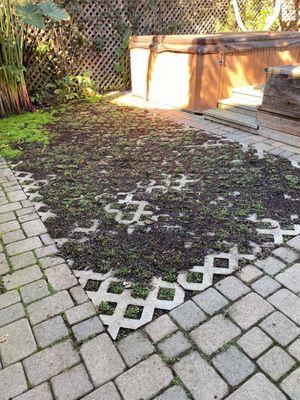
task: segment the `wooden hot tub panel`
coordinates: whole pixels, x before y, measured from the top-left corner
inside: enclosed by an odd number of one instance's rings
[[[216,107],[219,99],[229,97],[233,88],[265,83],[265,68],[277,65],[284,65],[300,63],[300,32],[253,32],[251,33],[230,33],[206,35],[158,36],[144,36],[132,37],[130,42],[132,83],[132,92],[136,95],[193,112],[201,113],[207,109]]]

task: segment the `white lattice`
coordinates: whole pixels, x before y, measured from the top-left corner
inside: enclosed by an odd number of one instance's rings
[[[136,185],[136,189],[127,193],[119,192],[115,198],[115,202],[104,205],[104,210],[108,213],[115,215],[115,221],[120,224],[129,226],[128,227],[127,231],[130,235],[134,230],[136,226],[148,226],[154,223],[158,222],[159,218],[169,216],[166,214],[156,214],[149,209],[151,205],[147,200],[135,200],[135,192],[150,194],[154,191],[158,191],[162,195],[166,194],[169,190],[172,190],[180,192],[185,190],[188,185],[196,183],[199,179],[189,179],[186,175],[182,174],[178,177],[173,177],[170,175],[166,175],[159,184],[156,180],[151,180],[148,185],[144,185],[140,182]],[[103,197],[101,196],[96,196],[96,200],[99,200]],[[156,205],[155,210],[159,212],[159,208]]]
[[[105,206],[104,209],[107,213],[115,214],[115,221],[120,224],[128,225],[127,234],[131,234],[134,230],[136,226],[143,226],[155,223],[162,215],[156,215],[151,211],[146,209],[150,206],[149,202],[142,200],[134,200],[134,194],[119,193],[118,195],[125,195],[125,198],[117,201],[117,204],[111,203]],[[122,210],[118,208],[118,204],[120,205],[124,205],[127,207],[135,207],[135,210]]]
[[[184,289],[192,291],[201,291],[212,285],[214,279],[214,275],[229,275],[235,272],[239,267],[239,260],[245,259],[252,261],[256,259],[256,254],[260,251],[260,247],[253,243],[254,254],[239,254],[237,245],[235,245],[230,249],[229,253],[217,253],[211,254],[205,257],[203,266],[194,266],[193,268],[186,272],[179,274],[177,281]],[[189,282],[188,277],[191,272],[194,273],[198,273],[202,274],[202,282]],[[216,259],[221,259],[227,261],[227,267],[216,267],[215,264]]]
[[[79,279],[80,284],[84,287],[89,279],[101,281],[98,291],[85,291],[93,303],[96,308],[103,302],[109,302],[116,303],[116,307],[112,315],[105,315],[101,314],[100,317],[104,324],[108,326],[108,331],[113,339],[116,339],[120,329],[123,328],[135,330],[151,321],[154,315],[155,309],[167,310],[171,310],[184,302],[184,290],[178,284],[166,282],[159,278],[153,278],[151,285],[151,290],[146,299],[136,298],[132,297],[130,289],[125,288],[121,294],[109,293],[108,290],[111,282],[118,282],[118,279],[112,277],[110,272],[106,275],[94,273],[89,271],[73,271]],[[130,305],[142,307],[142,313],[139,319],[126,318],[124,315],[127,308]],[[162,300],[158,299],[158,293],[161,288],[174,289],[174,296],[172,300]]]
[[[43,186],[47,185],[50,181],[56,179],[56,175],[52,174],[48,175],[48,179],[36,180],[33,178],[34,174],[32,173],[21,171],[14,171],[14,173],[21,185],[29,200],[32,201],[34,207],[43,221],[45,221],[49,218],[56,217],[56,214],[50,210],[48,206],[42,201],[43,197],[39,192],[39,189]],[[41,211],[42,208],[47,208],[47,211]]]
[[[269,218],[267,218],[259,219],[255,213],[248,218],[249,221],[256,223],[267,223],[271,225],[271,227],[269,228],[257,228],[258,233],[265,235],[269,235],[273,236],[273,240],[275,244],[280,244],[284,243],[284,237],[287,236],[296,236],[300,234],[300,225],[298,224],[292,224],[294,228],[290,229],[282,229],[279,221]],[[291,220],[293,220],[293,216],[292,215]]]

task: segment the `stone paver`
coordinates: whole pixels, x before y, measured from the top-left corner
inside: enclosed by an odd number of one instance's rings
[[[57,400],[75,400],[80,399],[86,394],[93,390],[93,386],[83,365],[82,364],[71,368],[71,369],[60,374],[51,379],[51,383],[53,388],[54,395]]]
[[[30,390],[23,394],[13,399],[15,400],[53,400],[53,397],[48,383],[44,383],[31,390]]]
[[[41,351],[24,360],[23,363],[29,382],[33,387],[48,380],[54,376],[75,365],[81,361],[77,351],[73,348],[71,340],[67,340],[52,347]]]
[[[87,303],[82,304],[70,309],[65,312],[66,318],[69,324],[71,325],[75,324],[95,315],[95,309],[91,302],[87,302]]]
[[[69,332],[66,326],[62,317],[58,316],[53,318],[39,324],[33,327],[33,331],[38,344],[41,348],[48,346],[53,343],[67,336],[68,336]]]
[[[95,387],[99,387],[104,384],[113,379],[125,370],[125,364],[117,351],[111,339],[107,334],[104,333],[83,344],[80,350],[80,353]]]
[[[40,258],[41,258],[56,254],[58,253],[58,250],[56,246],[54,245],[48,245],[50,246],[46,246],[38,248],[35,251],[36,256]]]
[[[182,332],[176,332],[175,334],[159,343],[158,346],[159,349],[165,357],[170,358],[168,359],[174,358],[185,352],[191,348],[192,346],[191,344]]]
[[[3,365],[5,367],[23,359],[33,353],[37,348],[28,320],[24,318],[18,321],[12,323],[4,327],[0,328],[0,337],[6,337],[7,339],[0,342],[0,354]]]
[[[272,252],[276,257],[281,258],[281,259],[289,264],[295,262],[300,257],[299,253],[293,250],[286,247],[282,247],[282,246]]]
[[[150,336],[151,340],[155,343],[159,341],[166,336],[169,335],[177,330],[178,330],[178,328],[170,318],[168,315],[163,315],[152,322],[145,327],[146,332]]]
[[[104,327],[102,323],[99,318],[99,317],[95,316],[95,317],[89,319],[72,326],[72,331],[77,341],[82,341],[103,332],[104,331]]]
[[[232,394],[226,399],[228,400],[285,400],[287,399],[279,389],[266,377],[262,373],[258,373],[253,377],[245,383]]]
[[[18,230],[9,232],[3,235],[2,236],[2,240],[4,244],[8,244],[10,243],[17,242],[18,241],[26,238],[22,230],[20,229]]]
[[[15,304],[10,306],[4,309],[0,310],[0,327],[4,326],[19,319],[20,319],[25,316],[25,312],[23,307],[21,303],[17,303]]]
[[[300,338],[299,338],[288,347],[288,352],[295,358],[300,362]]]
[[[257,361],[258,364],[265,373],[270,376],[273,380],[277,381],[291,369],[295,364],[295,360],[286,352],[279,347],[274,347],[261,357]]]
[[[227,384],[222,380],[212,367],[196,352],[192,352],[184,357],[177,363],[173,366],[176,373],[193,396],[195,400],[221,400],[228,392]]]
[[[69,291],[74,301],[77,305],[81,304],[89,300],[84,290],[81,286],[75,286],[70,289],[70,291]]]
[[[14,219],[16,218],[13,212],[6,212],[8,213],[0,214],[0,222],[2,223],[7,222],[12,220],[16,220]]]
[[[93,392],[83,398],[82,400],[122,400],[115,386],[112,382],[109,382]]]
[[[292,400],[299,400],[300,396],[300,367],[299,367],[287,377],[285,378],[281,384],[281,388],[289,395]]]
[[[240,338],[237,343],[244,351],[246,353],[253,359],[257,357],[273,344],[272,340],[260,329],[258,327],[254,327]]]
[[[156,350],[150,341],[142,331],[137,331],[120,340],[117,344],[117,347],[123,358],[126,364],[131,367],[141,361],[147,356],[151,354]]]
[[[17,363],[9,367],[1,370],[0,371],[0,400],[9,400],[18,395],[26,391],[27,389],[27,384],[22,365],[21,363]]]
[[[12,256],[14,255],[23,253],[32,250],[36,249],[42,246],[42,243],[39,237],[33,237],[31,238],[27,238],[23,240],[13,243],[7,245],[6,248],[8,255]]]
[[[52,316],[59,314],[70,308],[74,305],[72,300],[67,291],[63,291],[43,299],[29,305],[27,309],[31,323],[35,325],[47,319]]]
[[[147,400],[156,395],[170,384],[173,376],[169,368],[167,368],[158,355],[154,355],[135,366],[118,377],[115,382],[125,400],[141,400],[139,399]]]
[[[13,220],[8,222],[2,223],[0,225],[0,234],[2,235],[8,232],[13,231],[19,229],[20,225],[17,220]]]
[[[216,355],[213,360],[213,364],[216,368],[227,381],[231,386],[237,386],[242,382],[250,375],[254,372],[256,368],[253,362],[234,346],[230,346],[227,350]]]
[[[13,274],[5,275],[3,278],[4,285],[7,290],[10,290],[27,284],[42,278],[42,274],[40,268],[36,265],[28,267],[25,268],[12,273]]]
[[[155,400],[189,400],[189,399],[183,388],[179,386],[173,386],[165,391],[163,394],[155,398]]]
[[[274,275],[281,271],[281,270],[285,268],[285,264],[282,262],[273,257],[268,257],[268,258],[261,260],[256,261],[255,264],[256,265],[269,275]]]
[[[229,309],[229,314],[232,319],[243,329],[247,329],[255,324],[264,317],[272,312],[274,308],[260,296],[254,293],[250,293],[243,298],[232,305]]]
[[[268,276],[265,276],[255,282],[251,285],[254,290],[260,295],[264,297],[267,297],[273,293],[281,287],[281,286],[277,281],[272,278]]]
[[[253,265],[248,265],[243,268],[237,274],[238,278],[240,278],[243,282],[247,283],[251,283],[252,282],[263,275],[262,271],[255,266]]]
[[[19,201],[27,199],[27,197],[23,190],[18,190],[10,192],[7,195],[10,202]]]
[[[289,289],[295,293],[299,293],[300,291],[300,263],[296,264],[295,264],[281,273],[276,276],[276,280],[278,281],[287,288]]]
[[[25,286],[21,287],[20,292],[22,299],[25,304],[28,304],[35,301],[45,297],[49,295],[50,294],[47,282],[43,279],[40,280],[32,283],[31,283]]]
[[[1,295],[0,296],[0,310],[4,308],[6,308],[20,301],[20,297],[18,292],[15,290],[11,290],[13,291],[10,291]]]
[[[300,298],[293,293],[286,289],[281,289],[270,297],[269,296],[268,301],[281,311],[284,314],[293,320],[296,324],[300,325]]]
[[[9,267],[5,254],[0,254],[0,275],[3,275],[9,272]]]
[[[22,207],[20,203],[18,202],[14,202],[12,203],[0,206],[0,214],[6,213],[8,212],[17,210],[21,208]]]
[[[176,322],[180,325],[182,329],[187,330],[189,330],[198,325],[199,325],[200,322],[204,321],[206,317],[202,310],[191,300],[189,300],[181,305],[170,312],[171,317],[176,320]]]
[[[228,319],[221,315],[217,315],[202,325],[191,332],[190,336],[196,344],[204,353],[208,354],[212,354],[218,350],[227,343],[236,337],[241,333],[241,330]]]
[[[36,220],[26,222],[22,224],[22,229],[24,230],[27,237],[38,236],[42,234],[47,232],[47,230],[44,224],[40,219],[36,219]]]
[[[227,299],[223,296],[216,290],[213,288],[209,288],[203,292],[198,295],[193,297],[193,301],[206,313],[210,315],[212,315],[219,311],[228,304],[228,303]]]
[[[36,259],[32,251],[28,251],[30,252],[23,253],[16,256],[14,256],[10,257],[10,261],[14,270],[16,270],[32,265],[36,263]]]
[[[287,345],[300,335],[300,328],[296,326],[293,322],[281,313],[276,311],[263,321],[260,325],[262,329],[270,335],[273,339],[277,341],[280,345],[285,346]]]
[[[231,300],[235,300],[244,295],[250,291],[250,288],[247,286],[237,278],[233,276],[229,276],[218,283],[217,282],[216,287],[220,292]]]
[[[77,285],[77,280],[69,268],[66,264],[60,264],[62,265],[55,266],[46,270],[45,273],[50,284],[55,290],[62,290],[67,289],[73,286]]]
[[[54,257],[49,256],[49,257],[40,258],[40,260],[39,260],[41,265],[44,269],[58,265],[66,263],[65,262],[65,261],[62,257],[58,257],[52,256]]]
[[[297,236],[290,240],[286,243],[287,245],[296,250],[299,252],[300,252],[300,235]]]

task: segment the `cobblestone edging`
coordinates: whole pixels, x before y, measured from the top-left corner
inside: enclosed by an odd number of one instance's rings
[[[0,296],[0,400],[16,399],[21,400],[50,399],[71,400],[79,399],[92,400],[138,400],[142,399],[171,400],[211,400],[215,399],[246,400],[300,400],[300,381],[300,235],[274,251],[269,258],[244,267],[240,273],[226,278],[170,312],[115,343],[111,340],[91,303],[64,260],[57,255],[58,250],[31,202],[21,188],[16,177],[4,160],[0,160],[0,228],[1,238],[0,261],[0,285],[6,292]]]

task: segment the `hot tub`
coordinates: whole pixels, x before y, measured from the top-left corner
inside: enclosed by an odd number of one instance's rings
[[[252,85],[265,84],[265,68],[277,65],[295,64],[300,62],[300,32],[251,32],[247,33],[228,33],[201,35],[139,36],[131,37],[130,44],[132,89],[132,94],[193,112],[200,113],[207,109],[216,107],[219,99],[229,97],[233,88]]]

